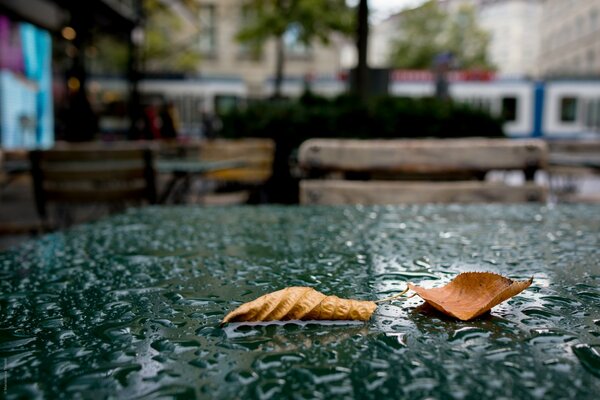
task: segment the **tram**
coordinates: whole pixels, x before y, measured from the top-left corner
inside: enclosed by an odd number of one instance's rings
[[[458,74],[449,76],[449,95],[456,101],[460,101],[485,110],[504,119],[506,134],[511,137],[541,137],[550,139],[587,138],[600,137],[600,79],[590,80],[559,79],[540,81],[521,79],[495,78],[492,74],[480,79],[471,79],[467,76]],[[433,96],[435,92],[435,84],[432,75],[424,70],[421,74],[410,73],[405,71],[396,71],[392,73],[389,90],[391,95],[406,97],[426,97]]]
[[[223,112],[236,107],[248,97],[246,86],[242,79],[234,77],[188,78],[168,77],[160,77],[140,80],[139,87],[143,105],[159,107],[170,103],[176,109],[180,135],[195,138],[202,136],[202,119],[204,115],[212,115]],[[96,106],[100,116],[100,131],[118,134],[123,134],[128,129],[130,122],[126,113],[117,111],[123,110],[129,91],[128,84],[124,79],[96,78],[91,79],[89,85],[92,101]]]
[[[588,138],[600,138],[600,80],[564,80],[556,79],[541,81],[497,77],[491,74],[473,76],[466,72],[456,71],[449,75],[449,93],[452,99],[487,111],[504,119],[504,130],[508,136],[517,138],[538,137],[551,139]],[[145,101],[162,103],[169,102],[175,106],[179,118],[181,134],[185,136],[201,136],[202,113],[215,114],[238,106],[248,99],[247,87],[241,78],[234,77],[190,79],[157,78],[141,80],[139,87]],[[391,71],[388,94],[401,97],[432,97],[435,93],[435,84],[432,74],[427,71]],[[282,92],[284,96],[297,97],[308,87],[315,93],[326,96],[335,96],[347,91],[347,82],[342,79],[331,78],[325,79],[320,78],[309,81],[301,79],[283,81]],[[101,97],[104,104],[127,94],[127,83],[122,80],[93,79],[90,87]],[[114,122],[106,117],[100,129],[114,127]],[[264,93],[273,92],[272,80],[265,82]],[[121,118],[120,123],[124,127],[129,123]]]

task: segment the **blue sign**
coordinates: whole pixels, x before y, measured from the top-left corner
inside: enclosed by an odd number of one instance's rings
[[[7,149],[24,148],[43,148],[52,147],[54,140],[54,122],[52,96],[51,50],[51,38],[48,32],[25,22],[18,25],[23,64],[23,68],[14,69],[4,65],[0,72],[0,147]]]

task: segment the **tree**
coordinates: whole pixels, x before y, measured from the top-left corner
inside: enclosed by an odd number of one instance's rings
[[[162,0],[144,0],[145,25],[144,30],[143,58],[147,68],[155,70],[184,72],[196,70],[201,58],[199,49],[196,48],[198,41],[198,26],[192,26],[186,30],[185,25],[186,21],[184,17],[175,12],[170,2]],[[194,2],[180,0],[179,4],[188,9],[192,14],[197,10],[193,10]]]
[[[274,97],[281,97],[281,87],[284,75],[285,51],[284,35],[292,30],[300,42],[308,46],[316,39],[325,44],[330,44],[331,33],[338,32],[346,34],[352,30],[352,16],[344,0],[248,0],[245,5],[248,11],[245,25],[238,32],[237,38],[240,42],[250,45],[256,49],[261,47],[270,39],[275,39],[276,51],[275,86]]]
[[[456,12],[448,13],[440,8],[436,0],[430,0],[418,8],[403,12],[400,18],[397,39],[393,41],[390,59],[391,65],[397,68],[416,69],[429,69],[436,55],[443,53],[452,53],[459,68],[473,68],[488,69],[493,68],[487,58],[487,48],[490,38],[488,33],[478,26],[474,9],[468,6],[463,6]]]

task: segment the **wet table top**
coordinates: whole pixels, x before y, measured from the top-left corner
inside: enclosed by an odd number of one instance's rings
[[[600,390],[600,206],[427,206],[387,207],[265,207],[253,208],[147,208],[47,236],[0,255],[0,361],[4,367],[3,392],[5,398],[321,398],[473,398],[594,398]],[[360,299],[379,299],[403,289],[408,281],[428,285],[444,284],[461,271],[494,271],[520,280],[535,276],[531,288],[493,309],[490,314],[467,323],[449,319],[423,306],[417,297],[379,307],[368,323],[302,323],[220,326],[220,321],[229,310],[260,295],[288,286],[310,286],[327,294]]]

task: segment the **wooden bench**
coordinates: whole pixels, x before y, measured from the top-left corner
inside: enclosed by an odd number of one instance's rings
[[[357,204],[450,203],[526,202],[533,201],[542,202],[546,200],[547,189],[533,182],[535,172],[546,168],[548,156],[547,147],[542,140],[479,139],[368,140],[311,139],[302,144],[299,151],[299,163],[309,178],[300,182],[300,203],[305,204]],[[491,170],[518,170],[523,172],[527,182],[520,186],[512,186],[502,183],[484,182],[485,176]]]

